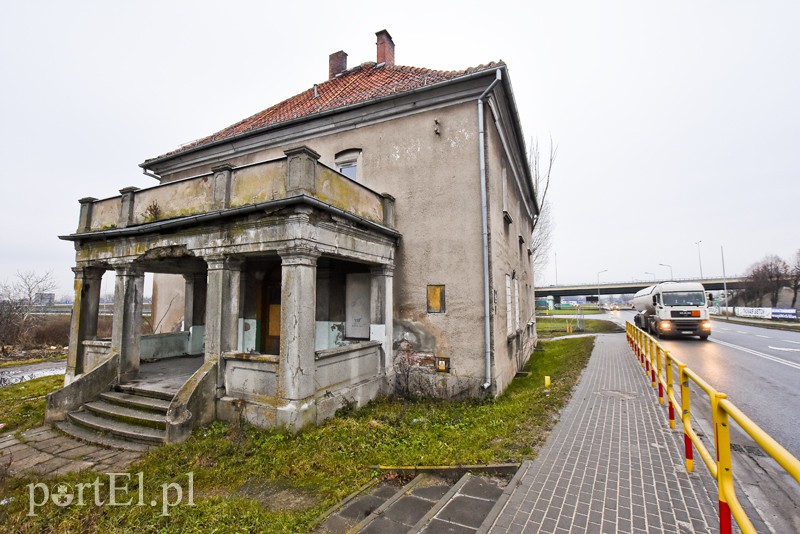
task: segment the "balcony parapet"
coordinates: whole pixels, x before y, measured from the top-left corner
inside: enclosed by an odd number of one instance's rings
[[[394,228],[394,198],[387,194],[379,194],[320,163],[318,154],[305,145],[285,151],[287,157],[239,166],[223,165],[215,168],[209,173],[144,189],[130,187],[122,189],[119,196],[100,200],[90,197],[82,198],[79,225],[76,233],[66,237],[71,240],[80,239],[82,234],[116,234],[112,230],[131,230],[137,227],[156,229],[177,221],[189,219],[202,220],[213,214],[225,216],[246,212],[263,205],[284,204],[289,200],[307,200],[318,206],[328,206],[332,210],[390,229]]]

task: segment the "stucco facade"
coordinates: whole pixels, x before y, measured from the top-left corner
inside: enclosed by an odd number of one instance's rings
[[[215,391],[209,417],[232,419],[241,415],[262,426],[286,424],[297,428],[332,415],[336,408],[354,400],[360,404],[382,392],[446,397],[500,394],[529,357],[535,341],[532,264],[530,254],[532,223],[537,211],[522,133],[505,64],[494,64],[456,73],[394,67],[394,44],[386,32],[378,32],[378,57],[385,61],[348,70],[340,52],[331,56],[330,85],[390,71],[408,82],[361,101],[355,91],[351,102],[248,129],[246,121],[194,145],[142,163],[161,183],[147,190],[121,190],[121,196],[105,200],[83,199],[79,230],[66,238],[76,242],[76,298],[67,382],[91,372],[82,347],[96,341],[94,281],[103,270],[117,271],[117,310],[109,354],[120,353],[119,381],[136,375],[140,353],[141,273],[156,272],[152,321],[162,324],[161,332],[188,332],[186,344],[204,352],[204,362],[217,362],[209,375]],[[326,83],[314,86],[311,99],[326,95]]]

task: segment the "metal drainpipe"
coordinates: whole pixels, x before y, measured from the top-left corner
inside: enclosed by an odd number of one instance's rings
[[[480,387],[484,390],[488,390],[491,386],[492,375],[491,368],[490,305],[491,301],[489,277],[488,228],[487,187],[485,152],[484,146],[485,138],[485,122],[483,108],[483,99],[501,79],[501,70],[497,69],[495,79],[480,96],[477,102],[478,108],[479,146],[480,173],[481,183],[481,206],[482,228],[483,260],[484,295],[484,326],[485,360],[485,383]]]

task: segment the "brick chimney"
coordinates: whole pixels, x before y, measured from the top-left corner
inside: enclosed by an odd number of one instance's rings
[[[329,79],[333,79],[337,75],[347,70],[347,54],[343,51],[339,51],[334,53],[329,56]]]
[[[394,66],[395,62],[394,50],[395,46],[391,36],[386,30],[382,30],[376,33],[377,39],[377,63],[384,63],[388,66]]]

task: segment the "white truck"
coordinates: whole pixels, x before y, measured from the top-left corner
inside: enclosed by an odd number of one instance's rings
[[[700,283],[692,282],[664,282],[646,288],[636,293],[633,302],[635,307],[638,312],[634,318],[634,324],[649,333],[660,337],[685,335],[692,336],[698,336],[703,340],[707,339],[711,332],[711,323],[709,319],[705,289]]]

